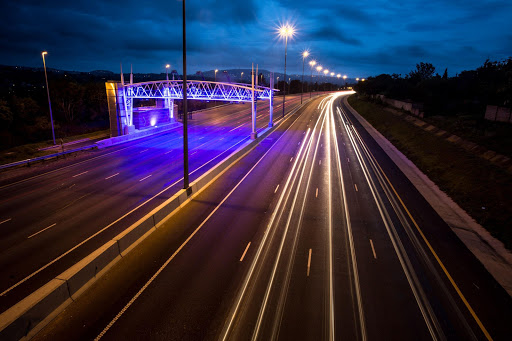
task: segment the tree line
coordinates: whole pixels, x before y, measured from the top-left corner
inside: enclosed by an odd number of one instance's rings
[[[452,77],[448,77],[448,69],[445,69],[441,76],[432,64],[423,62],[416,64],[416,68],[404,76],[397,74],[382,74],[374,77],[370,77],[364,82],[360,81],[354,88],[358,93],[365,95],[373,95],[380,94],[390,98],[415,102],[423,104],[425,115],[471,115],[483,118],[486,105],[494,105],[512,108],[512,58],[502,61],[494,61],[486,60],[484,64],[475,70],[464,71]]]

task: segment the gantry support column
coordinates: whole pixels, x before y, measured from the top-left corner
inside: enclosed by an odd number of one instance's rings
[[[272,71],[270,74],[270,84],[269,84],[271,91],[270,89],[269,102],[269,127],[273,127],[273,96],[274,90],[273,92],[274,80],[274,74]]]
[[[252,94],[251,98],[252,118],[252,126],[251,139],[256,139],[257,137],[256,126],[256,122],[257,104],[255,96],[255,79],[257,79],[257,75],[254,74],[254,67],[252,67],[251,78],[252,82]]]

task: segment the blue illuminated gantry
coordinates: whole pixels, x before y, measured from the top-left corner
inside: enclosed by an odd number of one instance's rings
[[[244,102],[252,102],[252,87],[246,84],[214,82],[207,81],[193,80],[187,82],[187,98],[197,100],[209,100]],[[183,80],[163,80],[149,82],[130,84],[125,84],[123,88],[126,98],[147,98],[178,99],[183,99]],[[254,100],[270,100],[273,95],[273,91],[278,91],[275,89],[271,89],[267,87],[257,86],[254,89]]]

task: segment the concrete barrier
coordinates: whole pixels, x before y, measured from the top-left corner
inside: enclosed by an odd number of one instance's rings
[[[181,190],[114,238],[62,273],[39,289],[0,315],[0,340],[18,340],[23,337],[30,337],[43,327],[37,324],[48,323],[47,317],[57,310],[62,310],[80,295],[84,288],[99,278],[99,273],[104,269],[113,265],[123,256],[130,251],[160,225],[159,223],[167,219],[191,199],[199,193],[231,166],[257,146],[259,142],[280,126],[286,119],[280,119],[273,127],[269,127],[259,132],[260,137],[253,141],[248,141],[214,167],[190,184],[190,188]],[[302,107],[298,106],[288,114],[288,118]],[[307,104],[312,99],[308,99],[303,105]]]

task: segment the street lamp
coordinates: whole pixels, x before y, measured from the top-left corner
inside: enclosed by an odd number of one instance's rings
[[[52,112],[50,97],[48,82],[46,67],[45,62],[45,56],[47,53],[47,51],[43,51],[45,52],[42,52],[42,56],[44,68],[46,84],[48,100],[50,116],[51,120],[52,130],[53,142],[55,146],[56,143],[55,139],[54,126]]]
[[[218,71],[218,69],[215,69],[214,73],[215,79],[215,83],[216,81],[216,75]]]
[[[241,72],[241,83],[243,80],[243,76],[244,72]]]
[[[313,69],[316,64],[316,61],[315,60],[311,60],[309,63],[309,64],[311,67],[311,83],[309,87],[310,91],[309,90],[310,94],[310,99],[312,95],[311,94],[312,77]]]
[[[356,81],[359,81],[359,78],[356,78]]]
[[[170,64],[168,64],[165,66],[166,70],[166,80],[169,81],[168,72],[169,67],[170,69]]]
[[[279,37],[285,40],[285,55],[284,72],[284,76],[285,82],[283,92],[283,110],[282,117],[284,117],[285,111],[285,103],[286,87],[285,89],[286,83],[286,64],[287,50],[287,46],[288,38],[292,38],[295,33],[295,27],[288,23],[284,24],[278,28],[278,33]]]
[[[335,74],[336,73],[332,72],[330,73],[331,77],[335,75]]]
[[[183,136],[184,174],[184,184],[183,189],[188,190],[189,186],[188,153],[188,139],[187,104],[187,82],[186,59],[186,4],[185,0],[182,0],[182,21],[183,29],[182,27],[183,53]]]
[[[302,84],[301,99],[301,105],[303,101],[302,99],[303,97],[303,92],[304,74],[304,67],[305,57],[306,59],[309,55],[310,54],[309,50],[306,50],[302,52],[303,64],[302,80]]]

